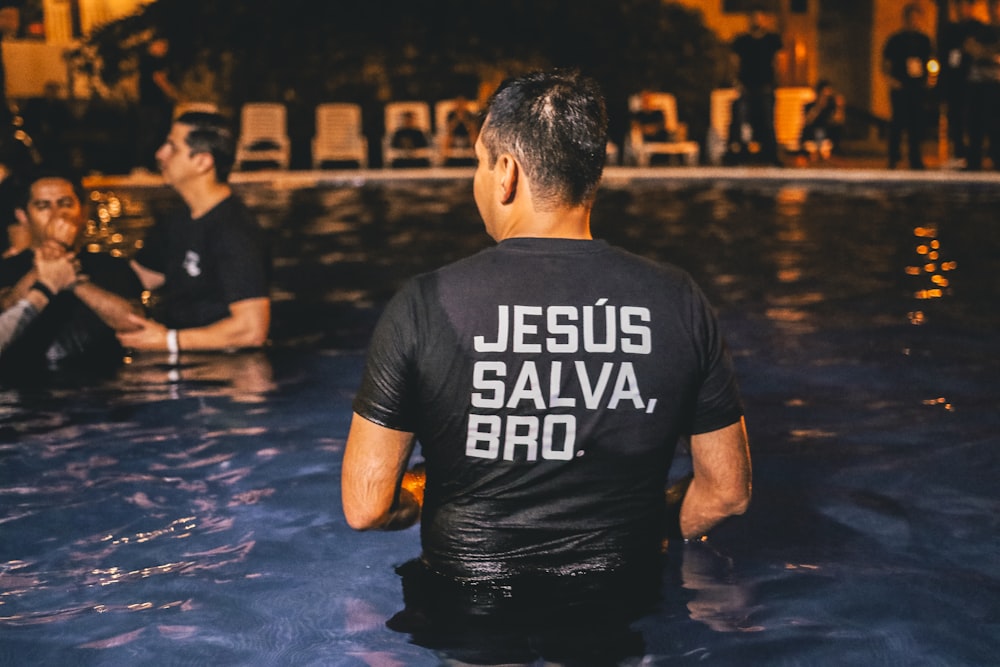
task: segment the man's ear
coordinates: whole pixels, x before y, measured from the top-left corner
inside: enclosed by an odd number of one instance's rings
[[[512,202],[516,195],[520,169],[518,164],[511,154],[505,153],[498,157],[497,163],[497,167],[500,171],[501,176],[499,182],[501,190],[501,203],[508,204]]]
[[[198,168],[199,172],[204,173],[214,170],[214,159],[211,153],[206,151],[196,153],[193,157],[195,163]]]
[[[27,225],[28,221],[27,215],[25,210],[20,207],[16,207],[14,211],[15,216],[17,223],[23,225]]]

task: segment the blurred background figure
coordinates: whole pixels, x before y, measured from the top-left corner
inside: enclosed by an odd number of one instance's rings
[[[946,112],[948,131],[953,166],[966,167],[967,147],[968,143],[966,133],[969,91],[969,76],[972,57],[968,51],[969,39],[981,32],[983,25],[976,17],[977,4],[982,0],[957,0],[957,21],[949,22],[942,30],[939,48],[939,57],[941,61],[941,75],[939,81],[942,98],[946,105]]]
[[[751,142],[758,148],[757,159],[765,163],[780,166],[774,124],[775,90],[776,83],[775,58],[783,47],[782,37],[767,28],[767,16],[760,6],[752,8],[748,15],[748,31],[737,36],[732,43],[732,54],[736,61],[737,73],[736,77],[739,96],[733,106],[733,122],[729,140],[732,161],[744,161],[753,151],[749,150]]]
[[[888,38],[883,46],[883,69],[889,80],[890,92],[891,116],[888,135],[888,167],[893,170],[902,157],[901,146],[903,132],[907,135],[907,156],[911,169],[920,170],[924,169],[921,147],[926,123],[926,105],[928,98],[928,74],[927,65],[933,54],[931,39],[920,29],[922,11],[918,3],[908,3],[903,10],[903,27]]]
[[[666,119],[662,110],[654,107],[651,102],[651,95],[649,91],[643,91],[640,95],[640,108],[632,116],[631,123],[632,131],[639,134],[643,142],[666,142],[671,140],[666,124]]]
[[[803,151],[808,158],[825,160],[840,150],[840,143],[846,118],[845,98],[834,89],[830,81],[822,80],[816,86],[816,99],[804,106],[804,124],[800,141]]]
[[[6,94],[6,67],[2,55],[2,43],[4,39],[15,37],[20,29],[20,7],[24,0],[0,0],[0,126],[6,127],[12,121],[12,114]]]
[[[447,164],[458,164],[464,161],[462,155],[467,153],[474,146],[479,130],[479,123],[478,116],[469,100],[462,95],[455,99],[455,107],[447,114],[445,131],[442,146],[442,163]]]
[[[401,116],[401,124],[394,132],[391,141],[391,146],[395,149],[406,151],[422,151],[430,146],[430,139],[424,131],[418,126],[416,114],[410,111],[404,111]],[[392,167],[418,167],[429,166],[429,159],[414,156],[398,158],[393,162]]]
[[[984,153],[989,156],[994,170],[1000,170],[1000,2],[993,0],[988,3],[989,15],[989,24],[977,23],[969,33],[965,45],[971,57],[968,76],[967,130],[968,134],[967,169],[971,171],[982,171]]]
[[[68,168],[71,163],[70,151],[66,140],[67,134],[75,121],[69,105],[61,95],[61,84],[56,81],[49,81],[45,84],[43,97],[31,97],[24,103],[22,111],[24,127],[40,157],[46,164],[55,168]]]
[[[155,171],[157,167],[154,155],[158,147],[170,130],[175,105],[181,101],[181,96],[179,91],[170,80],[168,55],[170,46],[166,38],[154,36],[139,57],[137,138],[134,165],[138,170]]]

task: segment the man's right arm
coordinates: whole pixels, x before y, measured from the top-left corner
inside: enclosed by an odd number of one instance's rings
[[[144,289],[149,290],[154,290],[162,287],[165,282],[165,274],[147,268],[133,259],[134,260],[130,260],[130,265],[142,284]]]
[[[680,509],[680,526],[683,537],[690,539],[701,537],[726,517],[741,514],[746,511],[750,500],[752,483],[751,464],[745,421],[741,420],[718,430],[691,436],[690,444],[693,468],[693,476]]]
[[[404,472],[415,442],[413,433],[390,429],[370,421],[354,413],[342,462],[341,485],[343,511],[348,524],[356,530],[394,530],[409,527],[419,519],[422,499],[416,490],[404,481]]]

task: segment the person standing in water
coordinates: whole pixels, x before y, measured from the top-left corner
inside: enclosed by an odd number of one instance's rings
[[[430,645],[441,646],[439,630],[455,638],[479,636],[490,618],[503,618],[502,658],[529,656],[527,634],[511,637],[507,620],[522,625],[547,619],[542,607],[527,602],[548,590],[547,603],[560,603],[559,620],[605,629],[611,608],[591,593],[610,588],[629,601],[650,588],[647,572],[658,578],[664,539],[699,538],[725,518],[746,511],[750,496],[751,467],[742,407],[733,370],[711,306],[687,272],[635,256],[592,237],[589,218],[605,160],[607,121],[604,99],[595,82],[574,72],[554,71],[509,80],[493,95],[476,145],[475,202],[495,247],[410,281],[390,302],[374,331],[347,441],[342,470],[342,503],[348,524],[358,530],[403,528],[421,521],[422,557],[401,569],[407,609],[392,624]],[[694,473],[665,497],[668,473],[678,441],[689,437]],[[418,439],[426,468],[426,487],[405,470]],[[556,651],[613,650],[595,635],[588,644],[561,645]],[[569,580],[578,585],[571,604],[557,592]],[[481,652],[456,650],[452,657],[483,659]]]

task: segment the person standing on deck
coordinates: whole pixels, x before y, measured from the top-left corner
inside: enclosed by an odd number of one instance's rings
[[[735,117],[743,115],[750,127],[753,141],[760,145],[760,159],[769,164],[781,167],[774,124],[776,79],[775,58],[783,47],[781,36],[767,29],[765,12],[757,6],[750,11],[748,30],[735,38],[732,44],[732,53],[736,63],[739,98],[734,104]]]
[[[890,36],[883,47],[883,70],[889,79],[891,112],[888,141],[888,165],[890,169],[895,169],[902,156],[901,150],[902,134],[907,133],[908,159],[911,170],[923,170],[924,166],[921,147],[927,122],[928,78],[927,65],[933,54],[931,39],[920,30],[921,8],[915,3],[908,3],[903,10],[904,27]]]
[[[603,97],[595,82],[574,72],[554,71],[506,81],[492,97],[475,149],[478,162],[473,182],[474,199],[495,247],[410,281],[390,302],[374,331],[345,449],[341,480],[343,509],[349,526],[359,530],[404,528],[421,521],[422,557],[401,569],[409,619],[481,620],[484,610],[466,614],[437,609],[440,597],[414,594],[428,578],[480,602],[488,598],[522,623],[540,609],[521,606],[521,596],[567,581],[608,583],[625,598],[651,588],[647,573],[659,573],[664,539],[699,538],[728,516],[744,512],[750,499],[751,469],[743,412],[731,363],[710,304],[685,271],[639,258],[591,237],[590,214],[605,162],[607,120]],[[668,472],[678,440],[689,436],[694,472],[665,498]],[[588,595],[560,611],[595,626],[611,612]],[[406,468],[417,439],[426,465],[426,487]],[[630,586],[638,572],[643,585]]]

